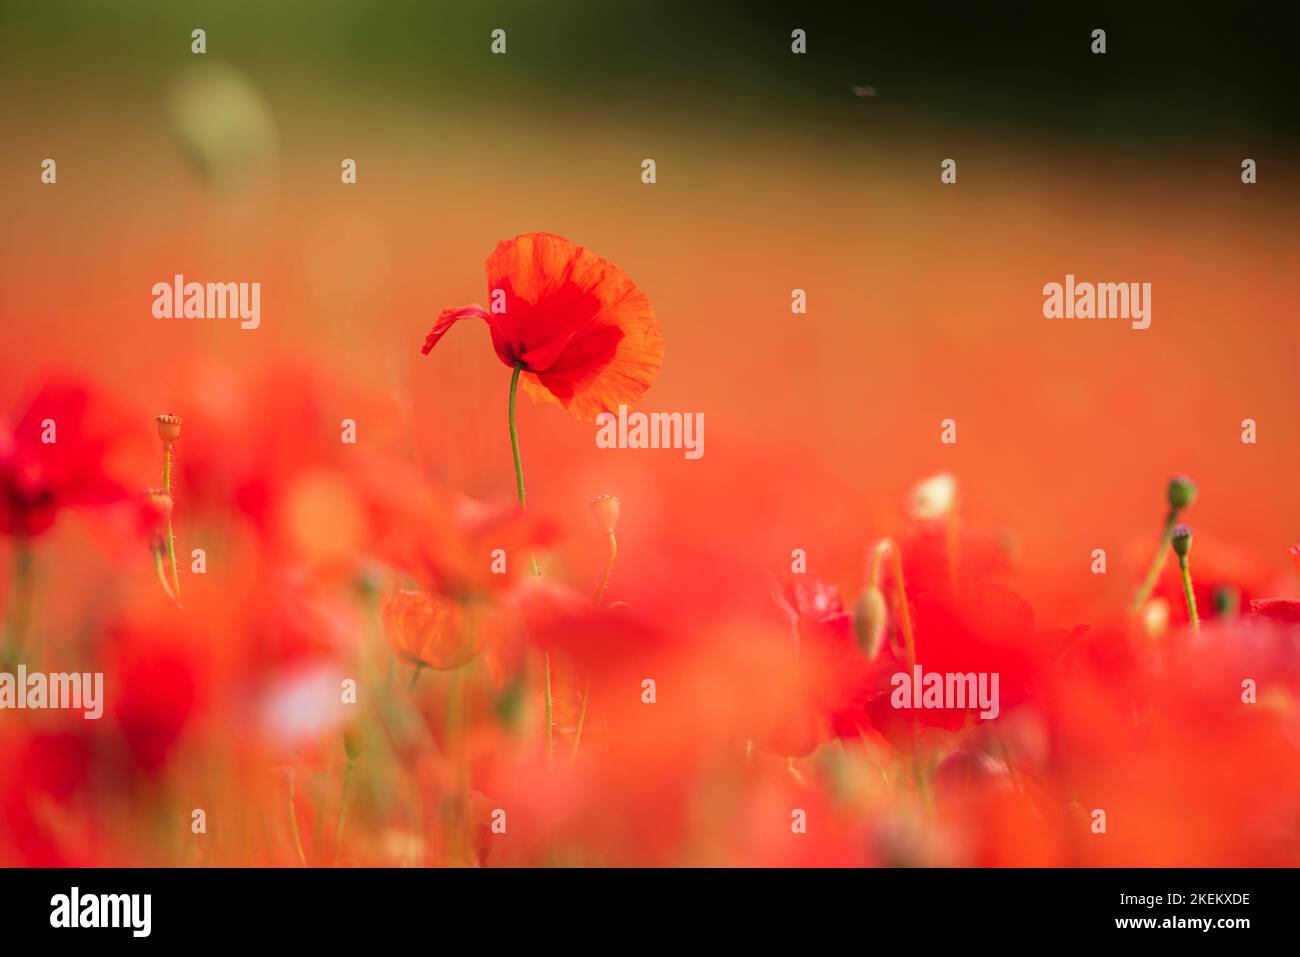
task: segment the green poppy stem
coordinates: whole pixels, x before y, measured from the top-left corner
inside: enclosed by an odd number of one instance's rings
[[[590,694],[590,682],[589,680],[583,692],[570,758],[572,762],[576,762],[578,752],[586,719]]]
[[[349,797],[350,784],[355,761],[349,757],[346,762],[335,829],[335,861],[341,856],[343,836]]]
[[[176,597],[164,569],[162,558],[163,554],[163,550],[159,547],[154,547],[153,552],[156,573],[164,591],[171,600],[176,601]]]
[[[595,604],[599,607],[603,601],[603,597],[611,577],[617,558],[617,542],[613,532],[608,532],[607,537],[609,545],[609,551],[607,560],[601,580],[595,595]]]
[[[179,602],[181,592],[175,548],[175,538],[171,515],[169,510],[166,521],[165,537],[173,587],[173,599]],[[171,442],[165,442],[164,449],[163,487],[164,494],[170,497],[172,493],[172,446]]]
[[[522,363],[516,361],[511,381],[509,397],[509,428],[515,472],[518,500],[521,508],[525,507],[526,501],[526,496],[516,422],[516,407],[518,384],[522,367]],[[530,556],[533,574],[540,577],[541,573],[535,554]]]
[[[511,381],[509,397],[509,427],[515,471],[518,498],[521,508],[525,507],[526,497],[516,422],[516,407],[518,384],[523,363],[516,361]],[[547,757],[549,763],[553,756],[553,707],[549,652],[544,652],[545,690],[545,710]],[[530,556],[533,574],[540,578],[540,569],[535,554]]]
[[[1200,625],[1196,602],[1191,580],[1188,557],[1184,555],[1179,557],[1179,562],[1182,578],[1185,599],[1191,622],[1195,631],[1199,632]]]
[[[1140,610],[1149,598],[1157,583],[1164,566],[1171,543],[1174,530],[1177,524],[1178,509],[1171,507],[1159,547],[1144,581],[1136,595],[1131,606],[1131,611],[1135,613]]]

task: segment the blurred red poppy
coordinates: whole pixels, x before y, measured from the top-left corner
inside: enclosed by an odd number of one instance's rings
[[[450,670],[460,667],[474,658],[482,648],[482,635],[474,616],[468,613],[455,601],[412,590],[399,590],[389,598],[383,609],[383,619],[387,638],[398,658],[408,664],[440,670]]]
[[[100,407],[88,387],[70,380],[52,380],[43,385],[9,431],[0,426],[0,534],[31,537],[42,534],[52,526],[60,510],[70,506],[107,504],[124,497],[124,487],[108,476],[106,463],[121,434],[121,425],[108,410]]]

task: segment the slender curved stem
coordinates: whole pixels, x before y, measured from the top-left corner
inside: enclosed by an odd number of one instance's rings
[[[521,363],[516,362],[511,380],[509,398],[509,427],[515,471],[518,499],[522,508],[525,504],[526,497],[516,423],[516,405],[518,384],[522,367]]]
[[[609,553],[600,584],[595,595],[595,604],[599,607],[602,603],[604,594],[612,574],[617,556],[617,543],[614,533],[608,531]]]
[[[584,727],[587,713],[590,694],[590,681],[588,681],[584,689],[581,701],[579,713],[576,726],[575,734],[570,757],[572,761],[576,761]]]
[[[1159,547],[1145,579],[1134,598],[1131,608],[1132,612],[1137,613],[1146,602],[1152,593],[1162,571],[1170,548],[1174,529],[1177,523],[1178,510],[1171,507]]]
[[[162,549],[156,546],[153,551],[156,574],[164,591],[171,600],[176,601],[176,597],[163,566],[162,555]]]
[[[345,767],[335,832],[335,860],[341,856],[343,835],[349,796],[349,788],[355,760],[348,758]]]
[[[546,749],[548,765],[553,759],[553,730],[554,724],[550,658],[548,650],[544,654],[545,694],[544,704],[546,731]]]
[[[516,407],[518,384],[523,363],[516,361],[511,381],[509,397],[509,428],[515,471],[518,500],[521,508],[525,507],[526,497],[516,422]],[[545,690],[545,711],[547,756],[549,764],[553,756],[553,707],[549,652],[544,652]],[[540,578],[540,569],[535,554],[530,556],[533,574]]]
[[[307,866],[295,805],[296,789],[291,775],[289,781],[288,808],[293,842],[301,866]]]
[[[174,531],[170,511],[167,516],[166,531],[166,541],[168,557],[173,584],[173,598],[178,601],[180,597],[180,586],[176,556]],[[172,496],[172,444],[168,441],[164,446],[163,490],[168,497]]]
[[[1199,632],[1200,622],[1190,574],[1189,562],[1187,556],[1180,556],[1179,562],[1186,604],[1191,622],[1195,631]]]

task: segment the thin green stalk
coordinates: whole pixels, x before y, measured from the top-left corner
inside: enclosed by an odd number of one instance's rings
[[[292,835],[296,851],[301,864],[304,868],[307,864],[301,838],[295,804],[296,789],[291,774],[289,780],[289,787],[288,806]]]
[[[351,758],[347,758],[341,793],[339,810],[336,824],[335,843],[335,855],[336,859],[341,856],[343,835],[349,794],[349,786],[355,761]]]
[[[175,547],[175,537],[170,510],[167,515],[166,528],[166,541],[168,558],[173,582],[174,599],[179,601],[181,593]],[[169,441],[164,447],[163,491],[169,498],[172,494],[171,476],[172,472],[172,446]]]
[[[611,577],[617,557],[617,542],[613,531],[607,533],[609,545],[609,553],[600,584],[595,595],[595,604],[599,607],[602,603],[604,594]]]
[[[551,680],[551,674],[549,650],[544,655],[545,689],[545,699],[546,747],[548,765],[553,759],[553,706]]]
[[[509,400],[509,426],[516,480],[518,500],[521,508],[525,507],[526,497],[516,422],[516,407],[518,383],[522,369],[522,363],[516,361],[511,381]],[[535,554],[530,556],[533,574],[540,577],[540,569]]]
[[[521,508],[525,507],[526,497],[516,423],[516,406],[518,383],[522,369],[522,362],[516,361],[511,381],[509,397],[509,427],[515,471],[518,498]],[[553,708],[549,652],[544,652],[545,681],[545,710],[547,753],[548,763],[553,757]],[[535,554],[530,556],[533,574],[540,577],[540,569]]]
[[[1195,631],[1199,632],[1200,623],[1190,573],[1188,556],[1180,556],[1179,562],[1186,604],[1191,622]]]
[[[1156,584],[1163,569],[1171,543],[1174,529],[1177,523],[1178,512],[1177,508],[1171,508],[1159,547],[1144,581],[1135,597],[1131,606],[1131,612],[1138,612],[1149,598]]]
[[[509,397],[509,427],[515,470],[518,500],[522,508],[525,504],[526,497],[516,423],[516,404],[518,384],[522,367],[522,363],[516,362],[511,381]]]
[[[161,585],[169,598],[176,602],[176,597],[169,581],[163,565],[161,548],[155,547],[153,551],[155,570]]]
[[[571,751],[571,762],[576,762],[578,752],[587,713],[590,691],[590,682],[588,681],[582,696],[578,718],[576,726],[575,735]]]

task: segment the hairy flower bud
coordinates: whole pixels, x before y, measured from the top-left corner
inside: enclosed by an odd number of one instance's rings
[[[1178,510],[1188,507],[1196,500],[1197,488],[1190,478],[1183,476],[1177,476],[1170,481],[1168,489],[1168,497],[1171,508]]]

